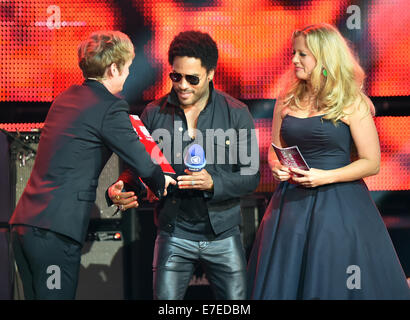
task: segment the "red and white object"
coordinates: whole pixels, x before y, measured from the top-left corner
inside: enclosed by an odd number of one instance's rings
[[[136,115],[130,115],[129,117],[132,125],[139,138],[139,139],[144,146],[146,150],[154,161],[161,166],[162,169],[165,174],[175,174],[174,170],[159,148],[158,146],[146,128],[140,118]]]

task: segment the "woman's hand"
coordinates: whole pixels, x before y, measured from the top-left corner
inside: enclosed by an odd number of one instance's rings
[[[273,162],[272,160],[271,168],[274,179],[278,181],[286,181],[290,179],[291,177],[291,173],[289,169],[281,164],[278,160],[274,160]]]
[[[312,168],[308,171],[302,170],[295,168],[289,168],[291,175],[293,183],[299,184],[307,188],[311,188],[331,183],[331,174],[330,170],[324,170]]]

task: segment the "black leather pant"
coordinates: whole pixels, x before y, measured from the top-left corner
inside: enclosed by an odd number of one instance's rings
[[[154,299],[165,300],[181,300],[183,299],[192,276],[198,263],[201,263],[215,295],[215,299],[228,300],[237,300],[246,299],[246,261],[243,247],[241,241],[240,235],[231,236],[225,239],[213,241],[192,241],[159,234],[156,239],[153,264],[153,283]]]

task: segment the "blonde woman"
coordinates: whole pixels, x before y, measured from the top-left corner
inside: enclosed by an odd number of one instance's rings
[[[281,182],[273,195],[257,234],[248,265],[248,280],[249,298],[256,299],[410,299],[410,292],[402,269],[382,219],[362,178],[377,174],[380,166],[380,150],[377,131],[373,120],[374,108],[370,100],[362,91],[364,73],[347,44],[336,28],[328,24],[318,24],[295,31],[292,38],[294,74],[294,81],[287,88],[275,107],[273,119],[272,142],[281,147],[297,145],[310,167],[309,171],[286,167],[280,164],[272,148],[269,151],[269,162],[274,178]]]

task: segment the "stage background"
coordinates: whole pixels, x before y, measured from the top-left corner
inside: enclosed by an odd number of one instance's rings
[[[130,104],[133,113],[140,114],[146,103],[167,93],[172,88],[168,76],[170,69],[167,60],[167,49],[174,36],[180,31],[194,29],[210,33],[218,44],[220,56],[214,83],[216,87],[247,103],[255,120],[261,152],[261,183],[252,198],[245,200],[244,208],[256,208],[256,222],[260,220],[265,205],[275,185],[266,162],[266,154],[270,136],[272,114],[276,99],[288,74],[292,71],[290,38],[294,29],[318,22],[327,22],[337,26],[353,47],[367,75],[365,89],[376,106],[376,123],[381,141],[382,159],[380,175],[366,179],[373,198],[378,206],[389,229],[406,272],[410,277],[410,256],[404,245],[410,240],[410,192],[410,116],[410,77],[409,54],[410,2],[406,0],[349,1],[345,0],[320,1],[226,0],[116,0],[0,1],[0,128],[13,132],[17,129],[25,131],[41,127],[53,99],[70,85],[82,83],[82,76],[77,64],[76,46],[93,31],[105,29],[121,30],[129,35],[135,46],[136,55],[122,94]],[[10,203],[2,208],[2,222],[6,222],[14,204]],[[152,220],[140,217],[140,222],[151,224]],[[126,296],[136,298],[147,297],[132,293]],[[252,241],[253,232],[247,232],[248,243]],[[149,229],[138,226],[136,233]],[[143,239],[134,233],[131,238]],[[16,123],[24,123],[21,128]]]
[[[410,92],[410,77],[408,59],[410,16],[410,3],[406,0],[354,1],[339,0],[317,1],[219,0],[208,1],[152,0],[117,1],[88,0],[33,0],[29,1],[0,1],[1,26],[0,77],[1,84],[0,101],[28,101],[49,102],[70,85],[82,81],[81,72],[77,66],[76,53],[77,44],[93,31],[104,29],[119,29],[129,34],[136,47],[136,57],[124,93],[130,103],[158,98],[169,91],[167,49],[173,37],[182,30],[195,29],[210,33],[218,44],[220,56],[215,86],[240,99],[274,99],[282,88],[282,80],[291,65],[291,47],[290,38],[293,30],[313,23],[324,22],[335,24],[354,47],[367,74],[366,91],[371,97],[390,96],[408,96]]]

